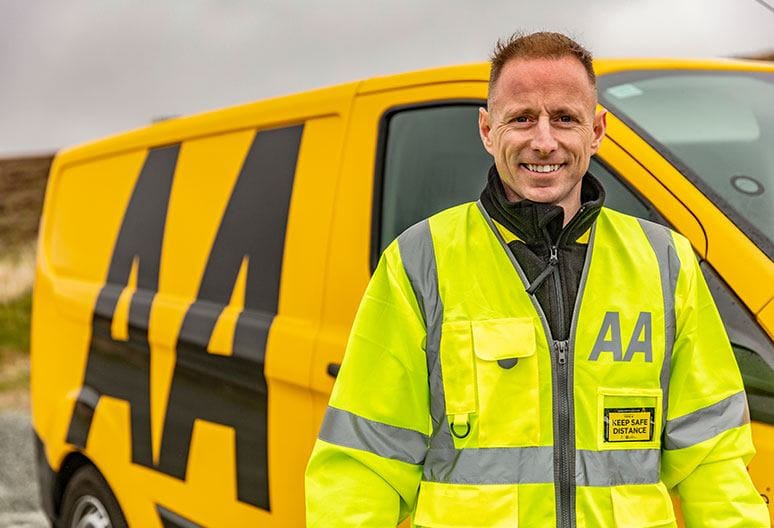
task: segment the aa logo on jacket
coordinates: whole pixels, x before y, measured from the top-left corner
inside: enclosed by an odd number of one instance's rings
[[[592,350],[588,358],[591,361],[597,361],[603,352],[611,353],[614,361],[631,361],[636,354],[643,354],[644,362],[652,362],[652,312],[640,312],[624,354],[622,344],[620,312],[605,312],[601,327]]]

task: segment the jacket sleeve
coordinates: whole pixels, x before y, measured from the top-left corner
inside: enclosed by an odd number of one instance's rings
[[[680,263],[675,294],[676,330],[671,365],[667,417],[662,458],[662,477],[668,488],[676,488],[687,527],[770,527],[767,507],[751,481],[746,466],[754,454],[748,408],[740,373],[719,315],[689,243],[681,236],[675,235],[675,245]]]
[[[430,427],[427,369],[423,345],[426,333],[424,323],[413,291],[402,264],[397,243],[393,242],[385,251],[366,291],[354,321],[342,365],[334,387],[322,426],[306,471],[306,503],[307,527],[395,526],[414,509]]]

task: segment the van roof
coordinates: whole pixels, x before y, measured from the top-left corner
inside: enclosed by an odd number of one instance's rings
[[[279,126],[287,119],[297,119],[296,114],[304,118],[335,113],[335,109],[342,100],[350,99],[356,94],[369,94],[393,89],[453,82],[487,82],[489,75],[489,62],[440,67],[375,77],[363,80],[276,97],[163,121],[63,150],[57,154],[57,165],[108,155],[145,146],[150,143],[157,144],[170,143],[203,135],[255,126],[256,119],[271,126]],[[616,59],[603,58],[594,60],[595,70],[599,76],[622,71],[657,69],[668,69],[774,71],[774,62],[731,59],[620,58]]]
[[[657,69],[702,69],[721,70],[774,71],[774,62],[734,59],[648,58],[602,58],[594,60],[595,71],[599,76],[621,71]],[[447,82],[488,81],[489,75],[489,63],[472,63],[474,64],[459,65],[420,70],[371,78],[361,82],[357,93],[371,93],[398,88]]]

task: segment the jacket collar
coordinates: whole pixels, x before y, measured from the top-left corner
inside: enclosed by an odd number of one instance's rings
[[[549,243],[563,245],[577,240],[590,228],[599,213],[604,202],[605,192],[600,182],[589,173],[584,174],[581,190],[581,208],[563,229],[564,212],[561,206],[535,202],[525,199],[515,203],[507,200],[501,180],[494,164],[489,170],[488,181],[480,197],[482,204],[491,217],[527,244]]]

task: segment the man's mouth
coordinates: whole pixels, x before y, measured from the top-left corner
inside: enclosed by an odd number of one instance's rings
[[[524,163],[520,165],[524,167],[529,171],[539,173],[549,173],[557,171],[564,165],[562,164],[534,164]]]

